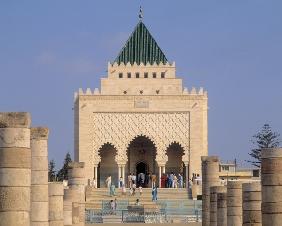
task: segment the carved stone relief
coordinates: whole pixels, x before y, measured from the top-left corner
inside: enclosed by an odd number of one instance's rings
[[[99,150],[103,144],[108,143],[112,144],[117,150],[116,160],[118,164],[125,164],[127,161],[127,156],[126,151],[131,141],[135,138],[142,135],[148,137],[153,142],[156,147],[157,151],[156,161],[162,165],[167,161],[166,150],[171,143],[176,142],[182,146],[184,150],[184,154],[183,159],[188,159],[189,151],[189,112],[169,112],[131,113],[126,113],[115,112],[111,113],[93,113],[90,118],[91,122],[90,133],[92,137],[92,160],[94,164],[100,161]]]

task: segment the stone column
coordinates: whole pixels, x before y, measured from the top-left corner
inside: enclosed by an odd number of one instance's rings
[[[162,174],[165,174],[165,166],[163,166],[162,169]]]
[[[69,165],[68,175],[69,177],[69,189],[65,189],[64,196],[64,224],[67,225],[80,226],[84,226],[85,222],[85,189],[86,183],[84,163],[82,162],[70,162]]]
[[[59,182],[49,182],[49,226],[63,226],[64,224],[63,205],[63,198],[64,190],[63,183]]]
[[[217,196],[217,226],[227,226],[227,193],[225,192],[223,193],[218,193]]]
[[[202,225],[205,226],[209,226],[210,222],[210,187],[213,186],[219,186],[219,158],[216,156],[203,156],[201,157],[202,163],[202,211]]]
[[[217,194],[220,193],[226,193],[226,187],[222,186],[213,186],[211,187],[210,188],[210,226],[217,226]]]
[[[240,181],[228,181],[227,184],[227,220],[228,226],[235,226],[242,225],[242,182]]]
[[[243,200],[243,226],[260,226],[262,225],[261,216],[261,183],[259,182],[254,182],[250,183],[246,183],[242,184]]]
[[[31,169],[30,131],[30,127],[31,121],[29,113],[17,112],[9,112],[5,113],[0,113],[0,226],[30,226],[30,203]]]
[[[162,170],[162,166],[159,166],[159,188],[161,188],[161,182]]]
[[[125,187],[125,165],[122,165],[122,174],[123,184]]]
[[[262,176],[261,174],[262,184],[262,206],[261,204],[262,212],[262,226],[280,226],[282,223],[282,148],[270,148],[268,149],[263,149],[261,155],[262,161],[261,170]]]
[[[118,188],[120,188],[120,181],[119,183],[120,177],[122,177],[122,166],[118,165]]]
[[[48,201],[48,148],[47,143],[49,130],[47,129],[49,128],[37,127],[35,128],[31,128],[31,176],[32,174],[31,181],[31,226],[49,226],[48,219],[49,210]]]
[[[188,190],[189,186],[189,162],[186,162],[184,163],[185,167],[185,176],[186,174],[185,181],[185,186]]]
[[[98,184],[97,178],[98,166],[96,165],[94,165],[94,176],[95,184],[95,188],[99,187],[98,186],[98,185],[97,182]]]

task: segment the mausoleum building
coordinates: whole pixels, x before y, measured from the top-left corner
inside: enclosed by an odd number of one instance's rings
[[[128,173],[154,173],[159,177],[164,173],[172,172],[182,174],[186,182],[193,173],[201,174],[201,156],[208,156],[208,145],[207,92],[202,89],[191,88],[189,90],[182,85],[182,79],[176,76],[176,67],[175,62],[169,62],[167,58],[143,22],[139,21],[133,32],[114,61],[108,64],[107,76],[101,78],[101,88],[83,90],[81,88],[75,95],[74,103],[75,151],[75,161],[85,162],[86,179],[95,179],[99,188],[105,186],[104,181],[108,175],[112,175],[112,180],[117,186],[120,176],[126,182]]]

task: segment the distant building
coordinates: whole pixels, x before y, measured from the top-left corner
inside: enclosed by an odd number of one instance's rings
[[[85,91],[81,89],[75,94],[74,107],[75,149],[75,161],[85,162],[86,172],[86,179],[92,179],[96,180],[98,187],[103,187],[105,179],[108,175],[112,175],[112,180],[117,186],[120,176],[126,182],[128,173],[154,173],[159,178],[162,173],[171,172],[183,174],[187,185],[188,175],[201,174],[201,156],[208,156],[208,145],[207,92],[202,89],[191,89],[183,88],[181,78],[176,77],[176,67],[174,62],[170,63],[165,55],[142,21],[140,21],[114,61],[108,64],[107,75],[101,79],[101,88],[93,90],[89,89]]]
[[[219,166],[219,175],[221,179],[228,180],[236,179],[241,180],[246,180],[259,179],[259,169],[253,168],[246,168],[238,167],[235,162],[227,162],[225,163],[221,162]]]

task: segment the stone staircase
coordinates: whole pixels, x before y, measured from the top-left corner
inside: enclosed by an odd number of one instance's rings
[[[86,209],[94,212],[89,216],[96,216],[96,221],[107,223],[122,223],[122,217],[124,212],[126,216],[126,211],[128,211],[128,206],[134,206],[137,198],[139,200],[141,205],[146,212],[160,212],[165,213],[165,218],[167,222],[186,222],[189,217],[195,218],[195,209],[201,209],[201,201],[194,201],[190,198],[192,194],[188,194],[187,189],[183,188],[174,189],[172,188],[158,188],[158,201],[153,203],[152,199],[151,188],[144,188],[141,196],[138,189],[137,190],[134,196],[130,195],[128,188],[126,195],[122,195],[121,189],[116,189],[116,196],[110,196],[108,188],[100,188],[86,187]],[[109,204],[110,200],[115,200],[113,199],[117,199],[117,210],[113,213],[110,209]]]
[[[137,188],[136,194],[133,196],[129,194],[129,190],[127,188],[127,192],[125,196],[121,194],[121,189],[116,189],[116,196],[112,196],[112,198],[109,194],[109,189],[105,188],[99,188],[87,187],[86,190],[86,208],[91,208],[98,209],[102,208],[102,203],[116,198],[118,201],[125,200],[131,205],[135,205],[136,199],[139,199],[141,204],[145,207],[150,208],[150,207],[154,208],[156,204],[152,200],[151,188],[143,188],[143,192],[140,196],[139,191]],[[158,191],[158,201],[175,200],[175,201],[180,200],[178,201],[188,200],[189,198],[187,190],[188,189],[182,188],[175,189],[171,188],[159,188]]]

